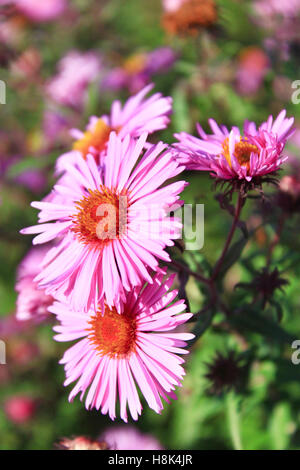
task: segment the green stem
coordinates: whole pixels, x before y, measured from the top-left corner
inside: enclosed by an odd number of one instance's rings
[[[218,275],[225,257],[229,248],[231,242],[238,224],[240,215],[245,201],[243,199],[240,193],[238,197],[237,205],[231,228],[221,255],[218,261],[217,261],[212,273],[211,280],[214,281]]]
[[[239,416],[238,409],[238,401],[237,397],[234,392],[228,392],[226,399],[227,417],[229,429],[231,437],[234,450],[242,450],[242,446],[240,434]]]

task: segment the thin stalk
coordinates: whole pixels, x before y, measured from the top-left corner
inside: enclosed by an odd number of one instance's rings
[[[209,280],[200,274],[193,271],[183,264],[175,260],[172,260],[171,265],[172,265],[179,270],[184,271],[190,275],[194,277],[200,281],[206,284],[209,284]]]
[[[242,445],[240,434],[240,424],[238,408],[238,401],[237,396],[232,391],[227,394],[226,401],[227,421],[234,451],[235,450],[243,450]]]
[[[211,280],[215,280],[218,275],[225,257],[229,248],[231,242],[238,224],[240,216],[244,201],[241,195],[239,194],[237,205],[234,217],[231,228],[229,233],[225,244],[221,255],[214,268],[211,278]]]

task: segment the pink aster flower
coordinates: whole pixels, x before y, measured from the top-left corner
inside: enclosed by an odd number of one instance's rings
[[[42,262],[50,247],[35,247],[31,249],[20,264],[17,273],[17,282],[15,288],[18,294],[17,301],[16,318],[21,321],[33,320],[36,321],[42,321],[49,315],[48,308],[53,302],[53,298],[46,294],[44,290],[39,289],[37,284],[34,280],[35,276],[40,273]]]
[[[179,355],[187,353],[185,349],[186,341],[193,338],[193,334],[172,332],[176,327],[186,322],[193,314],[184,312],[185,306],[183,299],[172,303],[178,291],[169,291],[174,279],[174,275],[164,280],[164,271],[151,279],[151,284],[134,288],[127,294],[121,315],[107,306],[103,309],[91,309],[88,314],[71,310],[69,304],[55,302],[49,310],[56,315],[61,325],[54,328],[57,333],[56,340],[64,342],[81,339],[67,351],[60,362],[65,365],[66,379],[64,386],[78,380],[69,397],[70,402],[79,393],[82,400],[86,392],[85,405],[87,409],[101,409],[102,414],[108,414],[113,421],[116,416],[116,403],[119,398],[121,418],[127,423],[127,405],[133,419],[137,420],[142,408],[137,389],[138,385],[150,408],[159,413],[163,410],[162,398],[168,402],[170,398],[177,398],[174,392],[175,386],[181,386],[184,370],[181,365],[184,361]]]
[[[170,121],[169,116],[172,110],[172,99],[169,97],[163,97],[159,92],[146,99],[145,97],[153,87],[152,83],[138,93],[128,99],[123,107],[119,101],[114,101],[111,107],[111,111],[109,115],[104,115],[100,117],[92,116],[85,132],[77,130],[72,130],[72,135],[76,140],[73,146],[73,151],[65,154],[58,158],[57,165],[57,169],[58,173],[62,172],[67,164],[77,158],[77,153],[80,152],[85,159],[88,154],[92,154],[98,163],[100,157],[106,150],[107,144],[111,131],[117,132],[119,137],[123,138],[128,134],[132,137],[137,138],[144,132],[150,133],[166,128]]]
[[[44,22],[53,20],[62,14],[66,8],[67,4],[67,0],[14,0],[13,4],[14,3],[19,11],[31,20],[37,22]]]
[[[107,445],[109,450],[163,450],[163,448],[156,438],[149,434],[145,434],[140,432],[137,428],[127,425],[112,427],[108,429],[100,436],[99,441],[105,442]]]
[[[101,70],[101,59],[93,52],[87,52],[83,53],[75,50],[70,52],[64,57],[60,61],[58,65],[58,74],[47,83],[46,90],[52,100],[62,105],[79,108],[83,106],[88,87],[93,81],[97,79]]]
[[[200,139],[183,132],[175,135],[179,142],[174,145],[179,151],[179,161],[186,165],[186,169],[205,171],[210,171],[213,177],[227,180],[232,179],[244,179],[248,181],[255,177],[262,176],[277,171],[287,158],[281,155],[287,140],[293,133],[294,118],[286,118],[286,113],[283,109],[274,121],[271,115],[258,129],[254,122],[245,122],[243,135],[236,126],[230,131],[224,126],[220,126],[212,119],[208,120],[213,134],[206,134],[198,123],[197,127]]]
[[[44,243],[58,238],[57,246],[49,251],[45,260],[46,265],[35,279],[48,295],[66,295],[72,307],[78,310],[86,309],[105,299],[110,308],[114,305],[119,309],[121,300],[125,297],[125,293],[146,280],[151,283],[152,279],[149,274],[149,270],[158,271],[158,260],[171,261],[164,248],[174,244],[172,240],[180,237],[181,225],[177,219],[169,217],[169,211],[179,198],[179,194],[186,185],[184,180],[160,187],[169,179],[179,174],[184,169],[174,160],[173,153],[161,142],[144,152],[147,134],[143,134],[137,141],[128,135],[123,140],[112,131],[108,143],[106,163],[103,168],[98,168],[93,157],[89,154],[85,161],[78,152],[75,164],[66,167],[66,176],[70,182],[65,185],[59,184],[54,187],[52,200],[32,203],[33,207],[41,210],[39,217],[40,224],[20,231],[25,234],[40,234],[33,240],[34,244]]]

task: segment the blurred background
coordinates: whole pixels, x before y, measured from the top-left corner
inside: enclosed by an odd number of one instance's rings
[[[49,192],[54,181],[53,169],[56,158],[72,147],[71,128],[85,129],[89,116],[107,114],[114,99],[124,100],[152,81],[156,90],[173,97],[174,109],[169,128],[151,138],[172,143],[174,132],[186,131],[194,134],[197,121],[207,130],[207,120],[211,117],[224,124],[241,126],[246,118],[259,123],[284,108],[296,119],[296,128],[300,120],[300,107],[292,97],[298,91],[294,81],[300,79],[300,1],[190,0],[181,8],[159,0],[22,0],[11,2],[1,0],[0,5],[0,78],[3,82],[0,110],[0,338],[6,343],[6,365],[0,365],[0,449],[51,449],[60,438],[83,434],[95,438],[112,425],[108,418],[95,411],[87,412],[78,399],[70,405],[67,400],[68,390],[63,387],[64,371],[57,363],[67,346],[53,341],[52,320],[43,309],[36,320],[16,321],[17,300],[28,287],[22,280],[33,278],[32,272],[22,273],[22,261],[32,247],[30,237],[19,236],[19,229],[36,223],[36,211],[30,207],[31,200],[39,200]],[[300,448],[300,368],[291,363],[291,340],[300,336],[299,308],[300,250],[298,205],[283,235],[273,262],[289,282],[276,292],[275,306],[263,319],[245,315],[245,324],[233,328],[220,316],[193,346],[187,362],[187,375],[177,401],[166,406],[161,417],[146,407],[135,427],[153,436],[167,449],[232,449],[235,430],[234,411],[238,410],[241,440],[245,449],[285,449]],[[245,208],[249,227],[257,227],[254,240],[246,246],[244,260],[229,268],[224,281],[225,297],[232,309],[247,298],[233,287],[239,282],[249,282],[254,271],[263,267],[264,256],[278,219],[277,206],[266,212],[255,200]],[[190,184],[183,196],[188,203],[205,203],[205,244],[200,253],[186,255],[186,262],[197,270],[197,263],[213,262],[222,248],[230,222],[228,215],[220,212],[209,175],[190,172],[186,176]],[[298,201],[300,193],[300,126],[286,151],[290,157],[282,187]],[[199,311],[203,303],[203,292],[193,278],[185,286],[192,313]],[[228,389],[232,385],[239,385],[233,399]],[[33,302],[25,307],[36,311],[41,307]]]

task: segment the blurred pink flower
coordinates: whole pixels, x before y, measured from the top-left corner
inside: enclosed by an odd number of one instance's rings
[[[44,148],[45,154],[54,150],[52,149],[62,148],[70,145],[71,138],[70,137],[70,128],[74,126],[73,120],[73,116],[63,114],[60,109],[49,107],[44,112],[42,124],[42,130],[44,137]]]
[[[39,322],[45,320],[45,318],[49,317],[48,307],[53,303],[53,298],[45,293],[44,289],[39,289],[37,284],[34,280],[35,276],[40,273],[43,259],[50,248],[46,246],[44,247],[35,247],[31,249],[19,265],[17,273],[17,280],[15,288],[18,294],[16,307],[16,316],[19,321],[33,320],[35,322]]]
[[[35,412],[36,406],[35,400],[29,397],[22,395],[18,396],[13,396],[7,399],[4,404],[4,411],[7,418],[12,422],[16,424],[23,424],[27,422],[33,418]]]
[[[277,99],[283,102],[288,102],[291,98],[292,80],[289,78],[283,75],[276,75],[274,78],[272,85],[272,89],[276,99]]]
[[[46,110],[43,117],[43,133],[49,142],[50,146],[52,142],[59,139],[67,130],[69,126],[68,119],[58,111],[47,109]]]
[[[123,426],[112,427],[108,429],[99,437],[99,441],[104,442],[107,444],[109,450],[163,450],[163,448],[159,442],[156,438],[149,434],[145,434],[141,432],[136,428],[132,426],[123,425]]]
[[[297,168],[292,168],[292,173],[288,175],[283,176],[280,180],[278,191],[274,194],[272,199],[276,207],[281,209],[285,216],[291,216],[295,214],[299,214],[300,210],[300,171],[299,167]]]
[[[290,140],[291,144],[293,144],[297,149],[300,154],[300,129],[299,125],[298,125],[295,132],[291,138]],[[298,157],[299,159],[299,154]]]
[[[262,17],[264,16],[266,17],[280,15],[283,17],[292,17],[299,14],[300,8],[300,0],[290,0],[286,1],[280,0],[258,0],[254,2],[254,7],[257,13],[259,13]]]
[[[28,189],[34,193],[39,193],[45,189],[47,183],[47,179],[43,171],[39,169],[30,169],[24,170],[17,175],[13,177],[9,176],[9,171],[12,166],[22,160],[22,155],[14,155],[10,154],[10,149],[6,149],[6,153],[3,155],[0,148],[0,178],[4,178],[7,176],[8,180],[13,180],[13,182]]]
[[[297,176],[297,178],[299,178],[300,172],[300,130],[299,123],[296,123],[295,133],[293,134],[289,140],[289,141],[286,152],[289,158],[288,162],[293,174]]]
[[[39,22],[50,21],[55,19],[63,13],[67,6],[67,0],[13,0],[18,10],[28,18],[35,22]]]
[[[24,27],[24,19],[17,16],[12,16],[12,17],[1,20],[0,35],[0,43],[3,43],[15,48],[19,47],[23,39]],[[1,6],[1,0],[0,1]]]
[[[14,178],[14,180],[17,184],[25,186],[27,188],[34,193],[41,193],[45,188],[47,184],[47,178],[43,172],[44,171],[42,171],[38,169],[27,169],[29,170],[24,170],[24,171]]]
[[[26,330],[32,326],[32,322],[31,321],[27,321],[21,322],[17,319],[15,315],[6,315],[8,316],[0,317],[0,337],[1,339],[5,339],[22,332]]]
[[[146,53],[138,53],[131,56],[119,67],[112,69],[104,78],[101,84],[102,88],[114,91],[124,88],[128,89],[130,93],[136,93],[151,81],[152,77],[156,74],[164,73],[171,68],[176,60],[176,53],[169,47],[162,47]]]
[[[181,223],[175,218],[169,217],[169,209],[179,200],[179,195],[186,185],[185,180],[166,185],[167,180],[181,173],[183,169],[173,158],[173,153],[161,142],[144,152],[147,136],[145,132],[137,141],[128,135],[123,139],[111,131],[104,168],[97,167],[93,155],[88,155],[85,161],[78,151],[74,164],[66,167],[66,175],[69,180],[65,187],[61,182],[54,187],[52,200],[31,203],[33,207],[40,209],[39,224],[22,230],[22,234],[40,234],[33,239],[33,244],[41,244],[59,238],[59,242],[46,256],[47,263],[34,280],[50,295],[67,295],[71,306],[77,310],[87,310],[93,305],[106,301],[109,307],[115,306],[119,311],[121,299],[125,298],[125,292],[145,281],[152,283],[149,270],[158,271],[158,258],[167,261],[171,260],[164,248],[174,244],[173,240],[180,236]],[[101,211],[108,211],[108,204],[110,209],[108,219],[101,216]]]
[[[146,70],[148,74],[164,73],[170,69],[173,65],[177,57],[177,56],[173,49],[169,47],[162,47],[153,50],[147,53],[147,57]]]
[[[257,47],[252,46],[247,48],[243,49],[242,53],[239,59],[237,71],[237,88],[239,92],[244,95],[252,94],[257,92],[260,87],[267,72],[269,67],[269,60],[267,56],[263,51],[263,50]]]
[[[286,175],[281,178],[279,186],[280,191],[287,193],[294,199],[299,199],[300,197],[300,186],[299,173],[296,177],[296,175]]]
[[[83,53],[75,50],[70,52],[64,57],[60,61],[58,65],[58,73],[54,78],[50,79],[46,85],[46,90],[51,99],[59,104],[76,108],[80,108],[83,106],[87,91],[89,85],[98,78],[102,67],[102,63],[100,58],[95,52],[87,52]]]
[[[245,121],[243,135],[237,127],[233,127],[230,132],[225,126],[220,126],[211,118],[209,123],[213,133],[208,136],[198,123],[197,127],[200,139],[183,132],[175,135],[179,142],[175,146],[179,152],[178,160],[185,165],[187,169],[205,171],[210,171],[212,176],[222,179],[244,179],[250,182],[254,177],[261,176],[277,171],[287,158],[281,155],[287,141],[294,132],[293,128],[294,118],[286,118],[286,111],[282,110],[274,122],[272,116],[258,128],[254,122]]]
[[[10,175],[10,169],[15,165],[22,161],[26,147],[25,141],[26,137],[23,133],[14,135],[14,139],[10,139],[10,132],[0,132],[0,179],[7,178],[7,181],[12,181],[18,185],[21,185],[27,188],[34,193],[40,193],[46,187],[47,180],[43,170],[35,168],[29,169],[25,169],[14,176],[14,174]]]
[[[66,351],[60,363],[65,364],[66,380],[64,386],[78,380],[69,397],[70,402],[79,392],[81,401],[86,393],[85,404],[87,409],[101,409],[102,414],[108,414],[113,421],[116,416],[116,403],[119,398],[120,404],[120,416],[127,423],[127,405],[133,419],[137,420],[142,408],[137,389],[137,385],[144,396],[150,408],[159,413],[163,410],[162,398],[169,402],[170,398],[177,398],[174,392],[175,386],[181,386],[181,381],[185,373],[181,364],[185,361],[179,356],[188,352],[184,349],[187,341],[193,338],[194,334],[172,332],[175,328],[192,317],[192,313],[184,313],[185,305],[183,299],[172,303],[177,295],[177,291],[169,291],[175,276],[175,274],[164,280],[165,271],[154,276],[150,284],[133,288],[126,296],[123,313],[119,314],[114,308],[92,309],[87,313],[81,311],[72,311],[69,304],[55,302],[49,310],[56,315],[60,324],[53,329],[58,333],[54,338],[61,342],[80,340]]]
[[[13,364],[23,366],[31,363],[35,358],[39,357],[40,351],[38,345],[30,341],[19,338],[10,339],[9,344],[9,361],[12,361]]]

